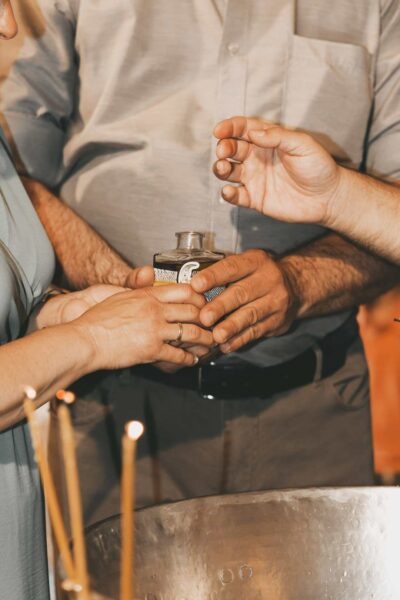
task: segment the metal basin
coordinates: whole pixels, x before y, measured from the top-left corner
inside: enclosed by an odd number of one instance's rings
[[[261,492],[202,498],[149,508],[136,512],[136,600],[400,600],[400,488],[343,488]],[[94,589],[109,599],[118,600],[120,536],[120,522],[118,516],[92,526],[87,533],[89,570]]]

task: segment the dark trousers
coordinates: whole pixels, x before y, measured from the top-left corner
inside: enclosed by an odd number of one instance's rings
[[[74,409],[74,416],[85,519],[88,524],[119,512],[120,443],[125,421],[137,418],[145,423],[146,431],[138,446],[137,475],[137,505],[142,506],[198,496],[255,490],[320,486],[349,486],[370,485],[374,483],[372,458],[368,374],[361,343],[358,339],[349,350],[345,365],[330,377],[267,399],[251,398],[240,400],[206,400],[194,391],[183,390],[138,377],[133,369],[115,373],[101,373],[85,378],[74,387],[80,399]],[[57,420],[53,416],[50,454],[54,465],[58,464]]]

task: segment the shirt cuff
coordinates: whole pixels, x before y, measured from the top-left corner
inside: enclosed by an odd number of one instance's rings
[[[18,154],[18,163],[22,162],[22,167],[19,171],[24,174],[43,183],[50,188],[54,188],[60,183],[62,168],[62,156],[65,139],[65,133],[48,120],[44,120],[22,112],[5,111],[4,115],[13,142]]]

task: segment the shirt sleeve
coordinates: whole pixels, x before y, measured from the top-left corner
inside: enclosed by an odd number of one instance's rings
[[[366,171],[381,177],[400,179],[400,2],[396,0],[381,0],[381,32],[375,69],[374,90],[374,104],[371,124],[369,134],[366,158]]]
[[[37,37],[27,37],[19,56],[13,66],[2,90],[2,108],[7,126],[22,165],[23,172],[53,188],[57,186],[62,175],[62,158],[66,135],[74,107],[74,101],[77,77],[77,70],[74,49],[75,27],[75,17],[67,0],[39,0],[38,4],[43,17],[43,26]]]

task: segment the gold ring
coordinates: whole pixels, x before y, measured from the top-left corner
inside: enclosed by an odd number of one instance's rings
[[[179,322],[179,323],[176,324],[179,326],[179,332],[177,337],[175,341],[177,343],[181,342],[183,335],[183,324]]]

